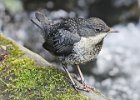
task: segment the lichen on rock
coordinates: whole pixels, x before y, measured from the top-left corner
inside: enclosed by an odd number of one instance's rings
[[[35,61],[27,56],[24,52],[23,53],[17,45],[16,47],[16,44],[2,36],[1,34],[0,36],[0,49],[4,49],[2,48],[5,47],[7,52],[7,56],[1,61],[0,62],[0,99],[3,100],[9,99],[16,100],[23,100],[21,99],[30,100],[76,100],[85,100],[89,99],[88,97],[84,96],[73,89],[70,85],[68,81],[66,81],[67,79],[66,74],[61,71],[57,69],[50,66],[45,66],[45,67],[37,65]]]

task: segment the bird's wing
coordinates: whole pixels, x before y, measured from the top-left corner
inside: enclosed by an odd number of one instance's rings
[[[77,29],[71,27],[75,25],[73,25],[75,21],[71,19],[62,20],[62,22],[54,24],[51,24],[51,23],[45,15],[39,12],[36,12],[35,14],[35,18],[32,18],[31,21],[40,28],[43,32],[42,33],[44,34],[42,34],[45,40],[45,41],[43,45],[44,48],[53,53],[57,55],[67,55],[72,51],[74,43],[78,42],[79,40],[80,42],[80,37],[77,33]],[[70,25],[66,20],[70,21],[69,22],[73,21]]]
[[[58,29],[56,33],[52,34],[52,36],[50,35],[51,36],[47,39],[46,40],[44,44],[43,45],[44,48],[53,53],[60,56],[67,55],[71,53],[73,48],[74,43],[78,42],[81,39],[79,35],[71,32],[67,30],[62,29]]]

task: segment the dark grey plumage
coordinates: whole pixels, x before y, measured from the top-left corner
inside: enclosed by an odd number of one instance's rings
[[[73,48],[74,44],[80,41],[82,35],[83,38],[84,37],[94,36],[100,32],[105,32],[109,31],[109,27],[101,20],[97,18],[84,19],[82,18],[69,18],[63,19],[60,23],[52,24],[52,22],[47,19],[44,15],[38,12],[38,13],[35,14],[36,18],[31,20],[43,31],[43,36],[45,40],[43,47],[49,51],[53,54],[57,56],[66,56],[73,52]]]
[[[36,19],[32,19],[32,22],[38,26],[42,31],[42,35],[43,35],[45,41],[43,45],[44,48],[59,58],[59,59],[65,67],[64,68],[65,70],[68,74],[71,80],[73,85],[75,85],[75,84],[67,69],[66,70],[66,65],[71,65],[75,64],[78,65],[78,64],[87,62],[93,59],[97,56],[101,49],[102,48],[103,40],[107,34],[110,30],[110,29],[101,19],[97,18],[91,18],[87,19],[81,18],[67,18],[63,19],[59,22],[55,23],[52,21],[48,20],[46,16],[39,12],[38,12],[36,13],[35,14]],[[84,83],[83,75],[82,75],[80,69],[79,71],[81,78],[82,83]],[[79,66],[76,67],[79,69]],[[86,88],[85,86],[84,84],[84,88]]]

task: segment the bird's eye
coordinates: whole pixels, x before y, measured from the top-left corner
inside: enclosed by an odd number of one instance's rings
[[[101,28],[97,28],[96,27],[95,32],[101,32],[102,29]]]

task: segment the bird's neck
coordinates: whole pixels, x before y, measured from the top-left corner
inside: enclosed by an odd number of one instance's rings
[[[95,45],[99,43],[104,39],[107,34],[108,33],[102,33],[95,36],[92,36],[88,37],[92,42],[92,43],[96,44]]]

